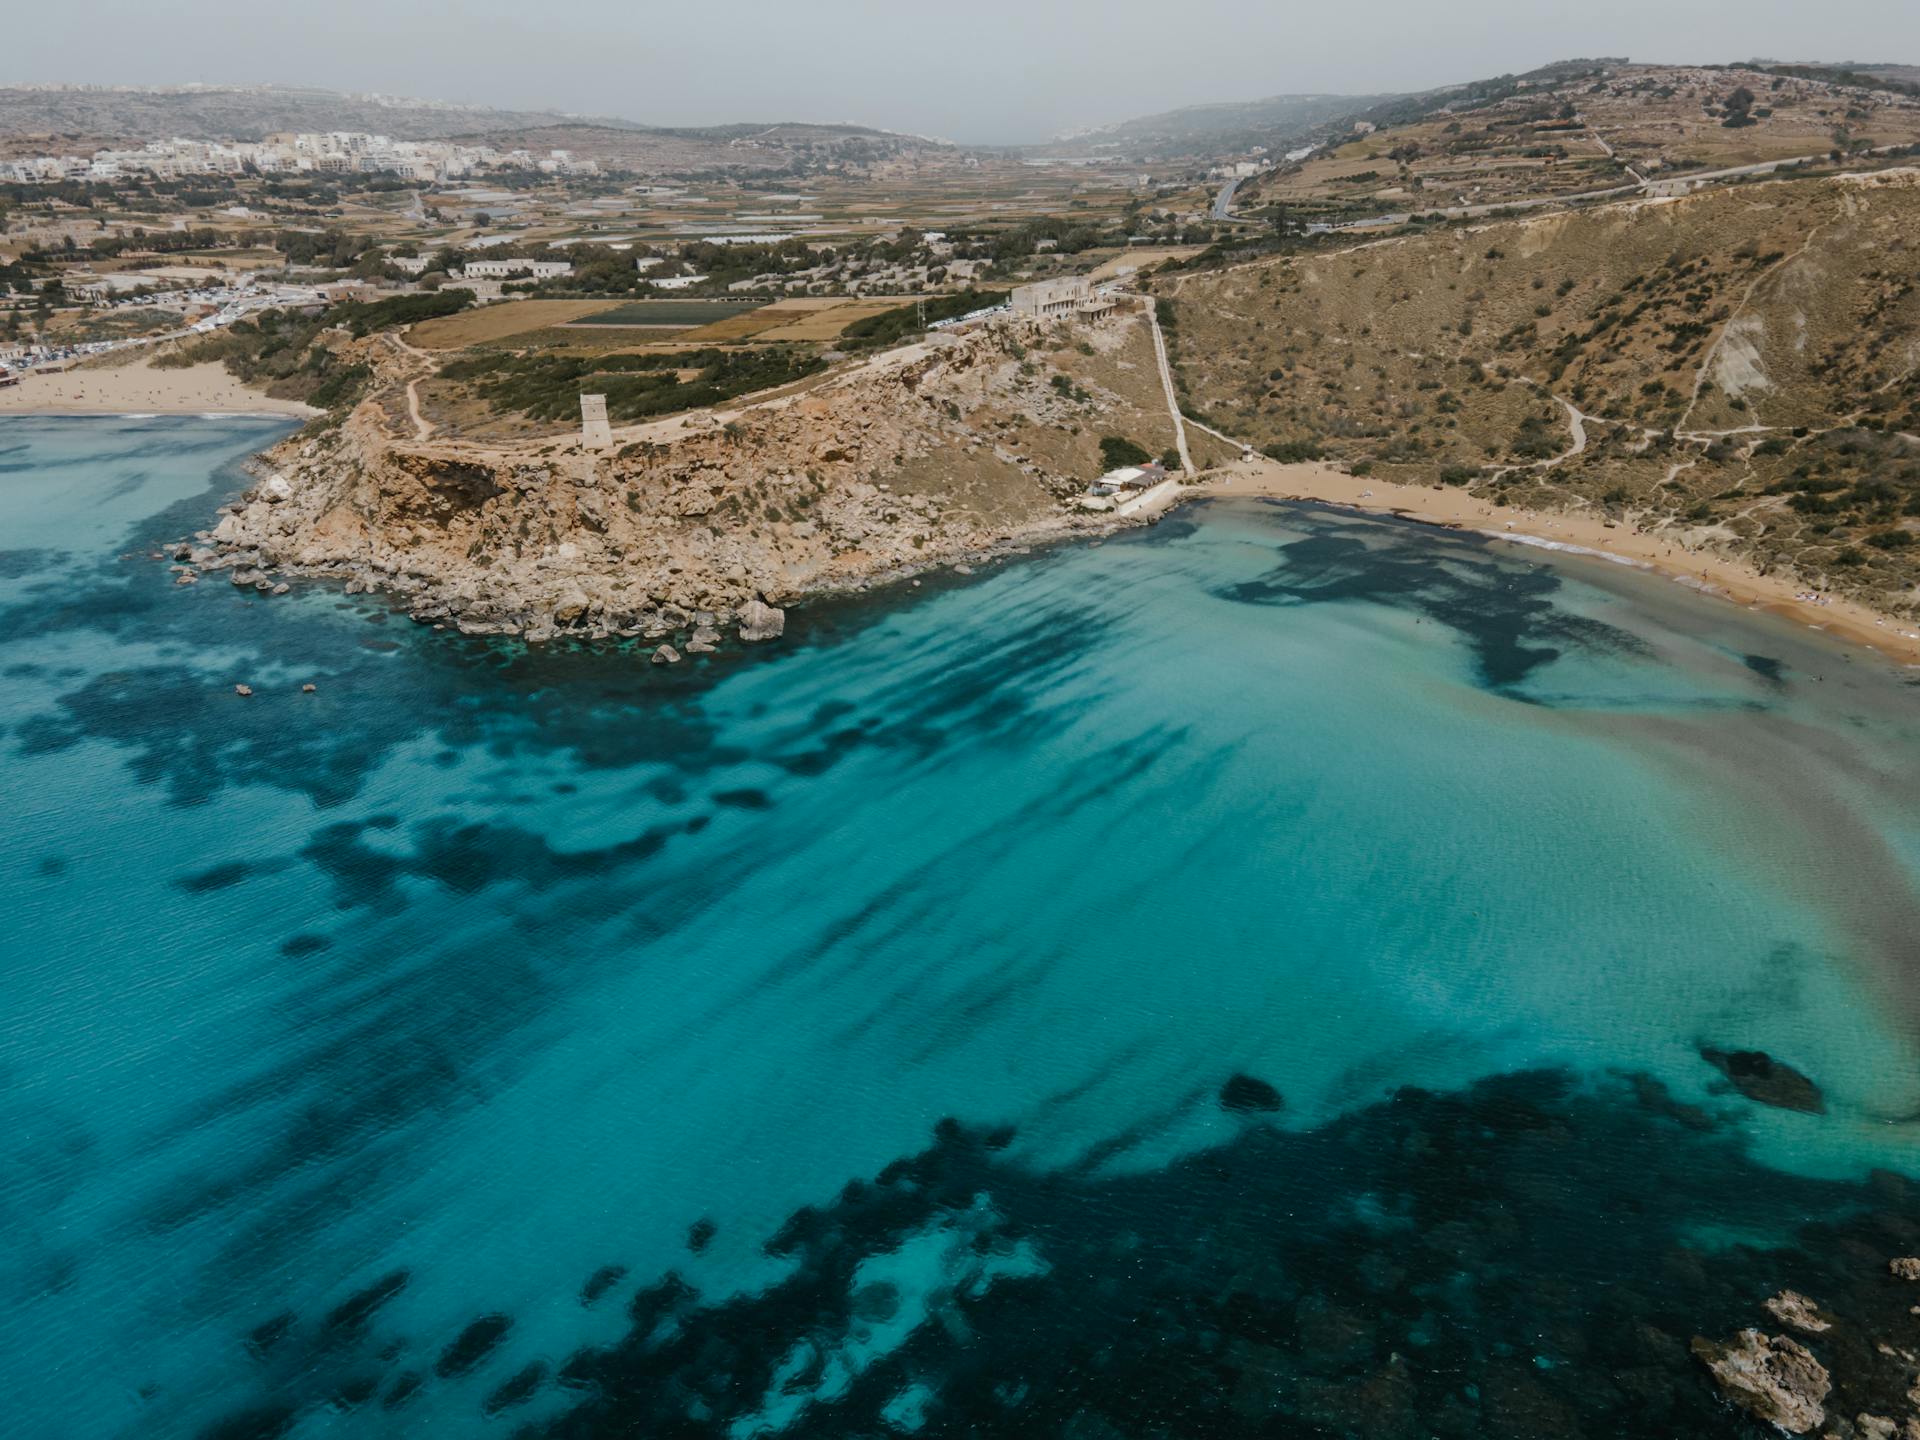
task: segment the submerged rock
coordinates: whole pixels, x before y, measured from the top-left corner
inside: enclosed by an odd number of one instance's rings
[[[496,1313],[483,1316],[470,1323],[442,1352],[434,1366],[435,1374],[442,1378],[450,1378],[465,1374],[474,1368],[494,1350],[511,1328],[513,1322],[507,1315]]]
[[[322,1328],[330,1334],[354,1334],[361,1330],[378,1310],[406,1287],[410,1278],[409,1271],[402,1269],[391,1272],[344,1300],[327,1315]]]
[[[1822,1092],[1812,1080],[1800,1071],[1758,1050],[1726,1051],[1704,1046],[1699,1051],[1703,1058],[1722,1072],[1744,1096],[1759,1103],[1805,1113],[1824,1114],[1826,1109]]]
[[[1719,1343],[1695,1336],[1691,1345],[1692,1353],[1705,1365],[1729,1400],[1788,1434],[1807,1434],[1825,1421],[1823,1402],[1832,1387],[1828,1372],[1806,1348],[1787,1336],[1768,1337],[1757,1330],[1742,1330],[1733,1342]]]
[[[482,1404],[483,1414],[493,1415],[525,1403],[533,1397],[546,1377],[547,1369],[544,1362],[536,1360],[530,1363],[495,1389]]]
[[[248,1350],[257,1357],[262,1357],[275,1348],[289,1333],[296,1321],[296,1315],[291,1311],[285,1311],[256,1326],[249,1332],[245,1343]]]
[[[1266,1082],[1237,1072],[1220,1088],[1219,1103],[1224,1109],[1235,1112],[1276,1112],[1282,1108],[1284,1101],[1279,1091]]]
[[[591,1307],[627,1275],[627,1267],[616,1264],[609,1264],[595,1271],[584,1284],[580,1293],[580,1304]]]
[[[783,610],[769,605],[758,599],[754,599],[746,604],[740,612],[739,637],[742,641],[752,643],[779,638],[784,632],[785,616]]]
[[[668,644],[662,644],[656,648],[651,657],[651,663],[657,665],[678,663],[682,657],[678,651]]]
[[[407,1371],[400,1374],[393,1382],[382,1402],[385,1409],[396,1409],[403,1405],[417,1393],[424,1382],[425,1377],[419,1371]]]

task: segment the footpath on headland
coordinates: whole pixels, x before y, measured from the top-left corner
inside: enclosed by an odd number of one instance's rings
[[[1746,560],[1702,549],[1691,549],[1673,537],[1593,515],[1532,511],[1498,504],[1455,487],[1406,485],[1354,476],[1320,463],[1283,464],[1258,457],[1244,457],[1205,473],[1183,491],[1182,499],[1245,497],[1315,501],[1452,528],[1471,530],[1496,538],[1584,553],[1661,573],[1699,592],[1792,619],[1847,643],[1865,646],[1901,664],[1920,665],[1920,625],[1880,614],[1868,606],[1838,596],[1811,596],[1805,582],[1763,574]]]

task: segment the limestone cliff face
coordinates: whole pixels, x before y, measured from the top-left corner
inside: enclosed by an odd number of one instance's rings
[[[1020,453],[1019,425],[1092,433],[1100,412],[1129,412],[1133,402],[1093,387],[1062,387],[1008,334],[984,334],[894,353],[811,391],[725,414],[680,418],[622,432],[615,451],[587,453],[574,441],[494,446],[394,439],[377,411],[365,407],[333,432],[287,442],[263,458],[264,479],[222,518],[211,537],[225,566],[333,576],[402,596],[418,618],[454,623],[467,632],[650,634],[729,624],[757,597],[780,600],[975,551],[1008,539],[1097,524],[1070,506],[1088,475],[1055,470]],[[1131,342],[1131,322],[1101,342],[1110,350]]]

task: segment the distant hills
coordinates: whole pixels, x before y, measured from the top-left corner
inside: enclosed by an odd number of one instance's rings
[[[813,144],[857,136],[901,140],[887,132],[851,125],[759,122],[703,127],[653,126],[618,117],[579,115],[550,110],[514,110],[420,99],[271,85],[233,86],[122,87],[49,85],[0,87],[0,133],[15,135],[77,135],[138,142],[177,137],[202,140],[260,141],[275,133],[343,131],[384,134],[402,140],[429,140],[570,128],[722,143]]]
[[[456,139],[504,148],[569,149],[579,156],[626,168],[677,171],[705,169],[782,170],[798,164],[861,160],[942,146],[935,142],[854,125],[787,123],[732,124],[707,127],[656,127],[617,117],[579,116],[544,110],[522,111],[293,86],[197,86],[166,87],[0,86],[0,153],[70,148],[77,151],[170,138],[257,142],[277,133],[343,131],[380,134],[408,141]]]
[[[1234,150],[1296,137],[1328,122],[1391,98],[1380,95],[1305,94],[1272,96],[1257,100],[1190,106],[1076,133],[1062,138],[1097,147],[1152,153]]]
[[[0,88],[0,133],[105,136],[138,142],[176,137],[205,140],[259,141],[274,133],[344,131],[379,133],[406,140],[430,140],[488,131],[554,125],[581,118],[548,111],[513,111],[408,98],[347,94],[323,89],[264,86],[191,86],[156,88],[69,86],[23,86]],[[594,125],[641,130],[631,121],[594,117]]]
[[[1664,70],[1680,75],[1721,67],[1634,66],[1626,57],[1592,57],[1555,61],[1532,70],[1406,93],[1277,95],[1257,100],[1185,107],[1064,135],[1056,141],[1146,158],[1229,154],[1263,146],[1272,151],[1306,140],[1327,140],[1361,121],[1378,128],[1409,125],[1442,113],[1470,111],[1522,95],[1561,91],[1576,96],[1580,86],[1632,67],[1646,73]],[[1755,60],[1746,64],[1765,73],[1920,96],[1920,67],[1882,62],[1788,62]]]

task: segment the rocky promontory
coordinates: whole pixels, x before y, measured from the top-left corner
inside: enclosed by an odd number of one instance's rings
[[[1154,445],[1171,436],[1146,326],[1137,315],[1038,333],[1009,325],[908,347],[829,375],[821,384],[728,411],[700,412],[618,430],[612,449],[586,450],[576,434],[509,442],[397,435],[406,403],[403,385],[377,390],[338,425],[305,431],[259,457],[258,480],[181,558],[269,591],[287,576],[325,577],[394,596],[419,620],[477,634],[679,637],[677,653],[710,649],[726,634],[751,643],[778,637],[789,600],[992,553],[995,547],[1110,528],[1112,521],[1083,511],[1076,501],[1101,466],[1099,436],[1118,433]]]

